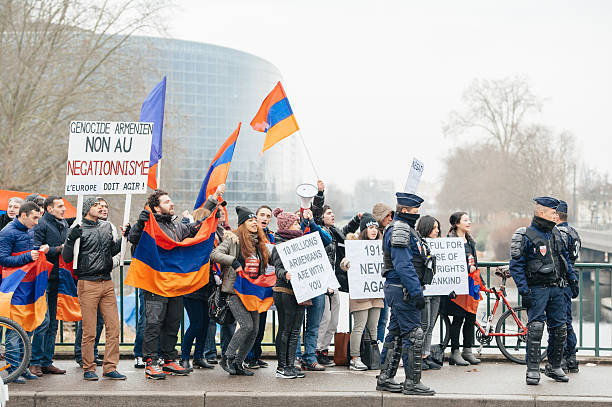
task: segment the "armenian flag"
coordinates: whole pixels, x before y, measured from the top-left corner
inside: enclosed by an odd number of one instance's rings
[[[483,299],[480,293],[481,290],[486,290],[486,286],[482,282],[480,275],[480,270],[478,269],[473,272],[468,274],[468,280],[469,294],[456,295],[458,296],[451,300],[465,310],[471,313],[476,314],[477,312],[479,301]]]
[[[239,123],[237,128],[223,144],[214,157],[212,161],[205,177],[202,183],[200,191],[194,206],[194,210],[203,206],[208,196],[213,194],[218,186],[225,183],[226,181],[238,137],[240,131],[241,123]]]
[[[256,115],[250,124],[255,131],[265,132],[266,136],[263,148],[262,153],[283,139],[289,136],[299,130],[297,123],[287,97],[280,81],[265,99]]]
[[[147,185],[153,189],[157,189],[157,168],[159,160],[162,158],[162,135],[165,104],[166,84],[166,75],[161,82],[157,84],[153,90],[149,94],[143,103],[139,120],[141,122],[154,122],[148,174]]]
[[[20,325],[28,332],[32,332],[44,321],[47,310],[46,291],[49,272],[54,267],[52,263],[47,262],[45,254],[41,252],[37,260],[18,267],[3,267],[2,272],[2,282],[0,286],[0,316],[12,319]],[[23,253],[12,254],[18,255]]]
[[[236,273],[236,280],[234,286],[234,290],[241,300],[247,311],[257,311],[260,313],[266,312],[270,308],[273,303],[273,292],[272,288],[276,283],[276,275],[273,273],[269,274],[267,273],[259,276],[255,279],[250,278],[243,270]]]
[[[58,270],[59,276],[57,304],[57,313],[56,320],[67,321],[78,321],[82,320],[82,317],[79,300],[78,299],[76,281],[72,265],[72,262],[66,264],[61,256],[60,257]]]
[[[6,213],[8,206],[8,202],[10,198],[14,197],[18,197],[24,199],[31,194],[31,192],[27,192],[8,190],[0,190],[0,214]],[[66,200],[64,198],[65,208],[66,206],[65,218],[72,218],[76,217],[76,208]],[[39,194],[41,197],[46,198],[49,196],[44,194]]]
[[[161,229],[152,213],[150,215],[132,259],[125,282],[128,285],[139,288],[166,297],[176,297],[191,293],[199,289],[209,282],[210,255],[214,247],[215,233],[218,222],[214,212],[201,223],[199,230],[195,237],[178,242],[167,236]]]

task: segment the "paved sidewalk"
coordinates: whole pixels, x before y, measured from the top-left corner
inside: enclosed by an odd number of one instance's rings
[[[612,405],[612,364],[582,365],[580,373],[571,375],[570,383],[557,383],[542,375],[540,386],[526,386],[524,380],[526,367],[506,362],[486,362],[477,366],[464,368],[445,365],[442,370],[424,372],[422,381],[438,393],[433,397],[412,397],[375,392],[376,371],[358,372],[349,371],[346,367],[335,367],[323,372],[307,372],[304,379],[283,380],[274,378],[275,364],[272,360],[269,368],[255,370],[255,377],[228,376],[218,365],[212,370],[196,370],[188,377],[170,376],[161,381],[145,380],[143,370],[135,369],[131,361],[121,360],[118,370],[129,377],[126,381],[101,380],[97,382],[87,382],[82,379],[82,371],[73,361],[58,361],[57,365],[68,370],[64,376],[46,375],[36,381],[31,381],[24,385],[9,384],[10,406],[73,406],[77,405],[96,406],[217,406],[254,406],[271,407],[277,405],[287,407],[310,406],[331,402],[330,406],[403,406],[418,402],[418,406],[440,405],[459,406],[476,405],[541,406],[550,404],[559,407],[567,405]],[[404,380],[401,367],[397,379]]]

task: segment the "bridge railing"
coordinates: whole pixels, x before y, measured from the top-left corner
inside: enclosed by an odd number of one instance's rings
[[[576,263],[575,268],[579,278],[580,293],[578,298],[574,301],[574,319],[573,324],[578,340],[578,350],[592,351],[595,356],[600,356],[600,352],[612,352],[612,313],[610,301],[612,294],[611,276],[612,272],[612,263]],[[139,315],[139,303],[134,288],[125,286],[123,282],[128,267],[120,266],[118,274],[118,303],[120,318],[120,338],[121,346],[133,346],[134,338]],[[499,285],[500,281],[494,274],[496,266],[507,266],[508,262],[480,262],[479,267],[488,287]],[[74,346],[74,323],[65,323],[60,320],[58,346]],[[277,323],[276,312],[271,310],[271,337],[262,344],[262,346],[273,346],[276,335]],[[512,291],[513,281],[509,279],[507,283],[509,299],[512,303],[520,304],[520,297],[517,290]],[[486,312],[490,314],[495,297],[488,293],[483,298],[486,303]],[[601,335],[604,331],[606,338],[610,339],[610,343],[602,343]],[[185,328],[182,320],[180,332],[181,339]],[[502,311],[497,315],[502,315],[506,306],[502,304]],[[494,343],[485,347],[495,348]],[[602,321],[602,307],[605,317]],[[124,264],[129,267],[129,259]],[[602,300],[607,298],[605,305]]]

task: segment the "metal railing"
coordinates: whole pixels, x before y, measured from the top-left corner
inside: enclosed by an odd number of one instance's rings
[[[574,320],[573,324],[578,340],[578,350],[593,351],[596,357],[600,356],[600,351],[612,351],[612,336],[610,344],[602,346],[600,334],[602,328],[601,313],[602,306],[609,309],[610,305],[604,306],[601,301],[608,294],[612,298],[612,263],[577,263],[574,267],[579,278],[580,293],[578,299],[573,303],[578,305],[577,313],[578,318]],[[125,289],[124,282],[126,268],[122,266],[119,271],[119,301],[118,305],[120,316],[120,340],[121,346],[133,346],[133,341],[126,340],[126,325],[124,316],[125,304]],[[488,287],[499,285],[499,281],[494,279],[494,271],[495,267],[508,265],[508,262],[480,262],[479,266]],[[58,346],[67,346],[74,345],[74,342],[64,340],[64,328],[71,329],[72,323],[64,323],[60,320]],[[273,346],[276,335],[276,312],[272,312],[272,342],[264,342],[261,346]],[[492,303],[496,300],[492,294],[486,293],[486,306],[487,316],[491,311]],[[135,294],[135,327],[138,323],[139,309],[140,305],[134,288],[128,289]],[[607,327],[612,333],[612,309],[606,320]],[[184,321],[181,321],[180,338],[184,335]],[[602,287],[610,286],[607,292],[602,295]],[[516,295],[516,303],[520,304],[520,297],[517,290]],[[501,316],[506,309],[502,302]],[[494,343],[483,347],[496,348]],[[602,275],[607,277],[602,283]],[[128,266],[130,262],[127,260],[124,265]],[[511,279],[506,285],[512,285]],[[589,277],[588,281],[584,281],[587,275]],[[589,310],[588,303],[592,303]],[[586,339],[593,337],[592,341]]]

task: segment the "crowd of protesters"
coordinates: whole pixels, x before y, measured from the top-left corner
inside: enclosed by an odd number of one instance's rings
[[[355,214],[344,227],[336,226],[334,210],[325,201],[325,184],[319,180],[311,208],[294,211],[264,205],[254,210],[236,205],[237,225],[233,229],[227,222],[227,203],[222,199],[226,187],[221,184],[200,209],[177,216],[169,193],[158,189],[148,197],[145,208],[134,223],[118,230],[109,222],[108,203],[101,197],[84,198],[81,223],[66,218],[63,197],[51,196],[45,199],[35,193],[24,200],[17,198],[9,199],[7,212],[0,217],[0,265],[7,267],[22,265],[35,260],[42,251],[52,265],[46,293],[48,309],[44,322],[29,334],[32,341],[32,356],[29,368],[14,382],[24,383],[47,374],[63,374],[67,372],[53,365],[57,332],[58,271],[60,256],[67,263],[78,259],[77,288],[82,317],[76,328],[75,361],[82,367],[84,380],[98,380],[95,367],[102,366],[103,377],[122,381],[127,377],[118,372],[120,323],[111,271],[119,265],[121,240],[124,235],[135,249],[152,214],[163,232],[177,242],[196,236],[201,222],[213,214],[218,218],[208,284],[186,296],[166,297],[137,288],[138,318],[134,348],[135,367],[144,369],[146,379],[165,379],[167,375],[186,376],[196,369],[213,369],[217,363],[231,375],[253,376],[256,369],[269,367],[262,359],[262,343],[266,329],[266,312],[249,311],[234,290],[234,283],[239,272],[254,277],[264,274],[268,265],[273,266],[276,277],[273,298],[278,317],[278,328],[275,340],[277,363],[275,377],[285,379],[304,378],[306,371],[321,371],[336,365],[329,351],[338,326],[341,292],[349,293],[348,271],[350,264],[345,252],[345,240],[381,240],[394,219],[406,219],[414,228],[420,241],[442,237],[441,223],[432,216],[418,216],[412,211],[401,212],[399,218],[391,207],[379,202],[368,212]],[[382,367],[377,389],[401,392],[401,386],[393,381],[402,348],[398,349],[390,326],[397,323],[397,316],[389,318],[389,298],[351,299],[349,303],[352,325],[347,364],[349,369],[359,371]],[[418,377],[407,371],[414,381],[405,394],[434,394],[420,382],[420,370],[440,370],[442,361],[432,359],[431,348],[433,330],[440,313],[451,316],[449,364],[463,366],[481,363],[472,353],[477,302],[470,295],[429,296],[415,303],[419,314],[422,343],[416,363],[408,357],[403,363],[419,371]],[[275,246],[309,233],[318,233],[340,287],[328,287],[326,293],[299,304],[293,291],[291,272],[287,271]],[[463,238],[469,274],[478,271],[477,254],[468,213],[456,212],[451,215],[448,236]],[[225,296],[235,321],[220,327],[221,353],[216,346],[217,323],[209,316],[209,296],[218,287]],[[380,363],[367,365],[361,358],[363,337],[375,345],[385,341]],[[177,350],[178,333],[184,309],[189,319],[179,354]],[[103,359],[99,359],[98,346],[103,328],[106,334]],[[80,250],[75,258],[75,248],[78,241]],[[398,204],[398,210],[413,207]],[[275,218],[277,231],[270,230]]]

